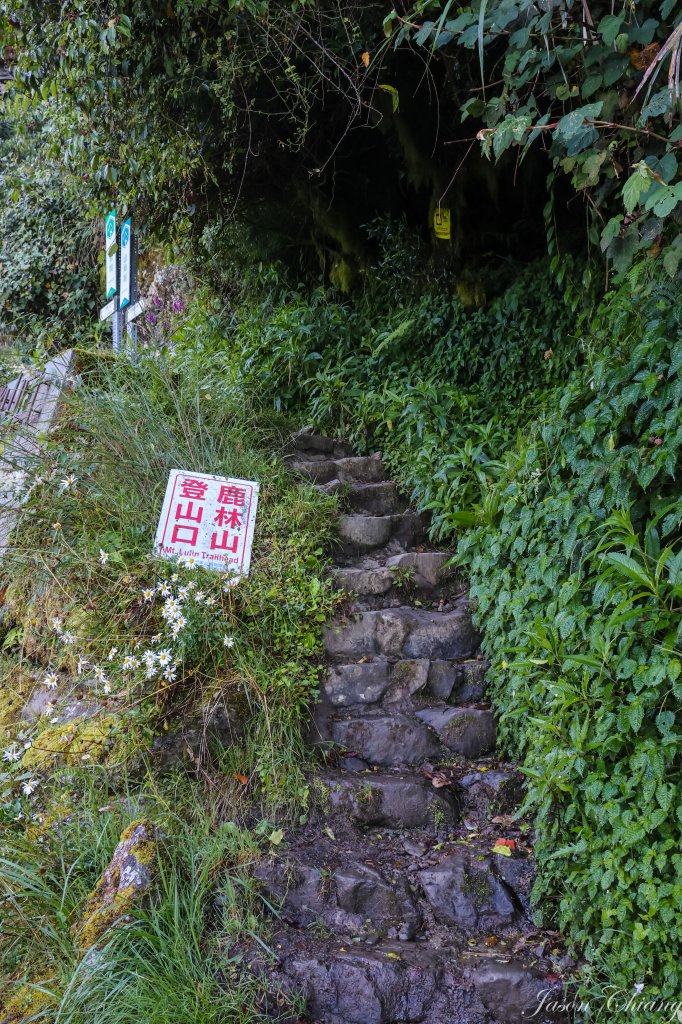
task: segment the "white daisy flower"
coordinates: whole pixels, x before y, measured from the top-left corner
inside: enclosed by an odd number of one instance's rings
[[[26,796],[30,796],[35,791],[39,784],[37,780],[28,780],[22,784],[22,791]]]
[[[154,635],[150,638],[150,643],[152,644],[156,644],[160,642],[162,638],[163,634],[159,633]]]
[[[181,610],[180,606],[174,598],[168,598],[165,602],[162,610],[162,614],[164,618],[172,620]]]
[[[212,596],[208,596],[210,597],[207,597],[205,603],[207,607],[211,607],[215,605],[216,603],[216,598]]]
[[[157,589],[161,595],[166,598],[170,596],[172,592],[169,583],[165,581],[157,584]]]
[[[56,674],[51,673],[43,680],[43,684],[49,689],[56,689],[58,684],[58,678]]]
[[[177,677],[173,666],[169,666],[163,673],[163,677],[166,681],[171,682],[175,681]]]
[[[77,664],[77,674],[81,675],[86,667],[88,666],[88,661],[80,655]]]
[[[177,598],[179,602],[186,600],[188,596],[189,592],[189,586],[184,586],[179,588]]]
[[[114,646],[112,647],[111,647],[108,653],[107,657],[109,661],[113,661],[115,657],[118,652],[118,648]]]
[[[158,663],[160,667],[165,668],[170,664],[172,659],[171,652],[167,649],[163,649],[158,652],[157,659]]]
[[[153,600],[154,596],[154,592],[151,588],[147,588],[142,591],[142,596],[146,602]]]
[[[111,686],[109,682],[105,682],[103,687],[103,691],[105,695],[111,693]]]
[[[44,707],[41,713],[46,716],[51,715],[54,711],[54,706],[52,702],[48,702]]]
[[[198,563],[196,557],[191,555],[183,556],[179,559],[179,564],[187,568],[194,569]]]
[[[3,754],[3,761],[10,762],[15,762],[19,760],[22,756],[20,752],[17,747],[16,743],[12,743],[8,748],[6,748]]]
[[[60,491],[63,492],[69,491],[75,489],[77,483],[77,479],[74,475],[70,474],[61,480],[60,487]]]
[[[97,666],[93,666],[93,670],[94,674],[96,680],[104,684],[107,682],[104,671],[101,667]]]
[[[223,638],[223,645],[227,648],[232,648],[235,643],[234,637],[225,635]]]
[[[144,663],[146,670],[147,678],[152,678],[155,674],[155,668],[156,656],[155,652],[147,650],[142,657],[142,662]]]
[[[61,635],[62,629],[62,619],[59,617],[54,617],[51,622],[52,629]]]
[[[175,620],[173,624],[173,631],[176,635],[180,631],[186,626],[187,622],[186,618],[182,615],[178,615]]]
[[[171,582],[176,583],[179,579],[179,574],[177,573],[173,573],[171,577]]]
[[[99,555],[99,561],[101,565],[106,565],[109,559],[109,553],[100,548]]]
[[[129,672],[133,671],[139,667],[140,663],[138,659],[132,656],[125,656],[122,663],[122,667],[124,672]]]
[[[70,631],[64,631],[62,634],[62,639],[65,645],[71,645],[75,642],[75,638],[74,634]]]

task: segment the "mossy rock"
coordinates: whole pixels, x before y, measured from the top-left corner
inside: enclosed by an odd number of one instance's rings
[[[37,1015],[52,1003],[53,999],[46,989],[51,985],[51,979],[40,979],[29,983],[20,983],[12,995],[8,995],[11,988],[0,990],[0,1004],[2,1015],[0,1019],[0,1024],[21,1024],[25,1021],[36,1019]]]
[[[127,916],[134,907],[140,904],[148,892],[155,878],[158,859],[158,845],[155,827],[148,819],[138,819],[130,824],[121,835],[111,861],[87,901],[82,922],[73,929],[80,948],[83,953],[95,946],[107,931]]]

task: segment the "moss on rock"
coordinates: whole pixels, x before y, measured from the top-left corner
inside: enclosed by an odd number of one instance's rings
[[[158,855],[158,845],[154,826],[148,819],[138,819],[130,824],[121,835],[111,861],[87,901],[82,922],[74,928],[81,951],[85,952],[96,944],[108,930],[128,914],[144,897],[153,882]]]

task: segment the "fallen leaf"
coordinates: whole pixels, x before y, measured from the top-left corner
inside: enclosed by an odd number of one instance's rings
[[[364,53],[363,51],[361,58],[362,62],[365,67],[368,67],[370,63],[370,56],[369,52],[365,51]]]
[[[484,940],[484,944],[489,947],[493,947],[493,946],[497,945],[498,941],[497,937],[493,936],[489,936]]]
[[[282,841],[284,837],[284,831],[280,829],[274,831],[269,835],[269,840],[273,845],[278,846]]]
[[[497,845],[492,848],[492,853],[505,856],[507,857],[511,857],[511,850],[506,846],[501,846]]]
[[[498,838],[494,841],[496,846],[503,846],[507,847],[511,850],[516,849],[516,844],[514,840],[502,838]]]
[[[235,780],[239,782],[243,785],[247,785],[248,781],[248,777],[244,774],[240,772],[235,772],[234,775]]]
[[[335,841],[335,835],[331,828],[325,826],[324,831],[332,841]]]

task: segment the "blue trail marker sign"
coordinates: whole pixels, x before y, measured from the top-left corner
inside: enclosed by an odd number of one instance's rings
[[[114,209],[106,215],[105,222],[105,245],[106,267],[106,296],[107,300],[116,294],[117,290],[117,258],[115,250],[116,238],[116,214]]]
[[[111,318],[113,347],[115,352],[119,352],[123,344],[124,316],[133,359],[136,351],[137,328],[133,321],[140,315],[144,308],[144,301],[138,298],[137,279],[137,247],[133,234],[131,218],[127,218],[121,225],[119,243],[117,248],[116,212],[112,209],[105,217],[106,304],[100,311],[99,315],[101,322]]]

